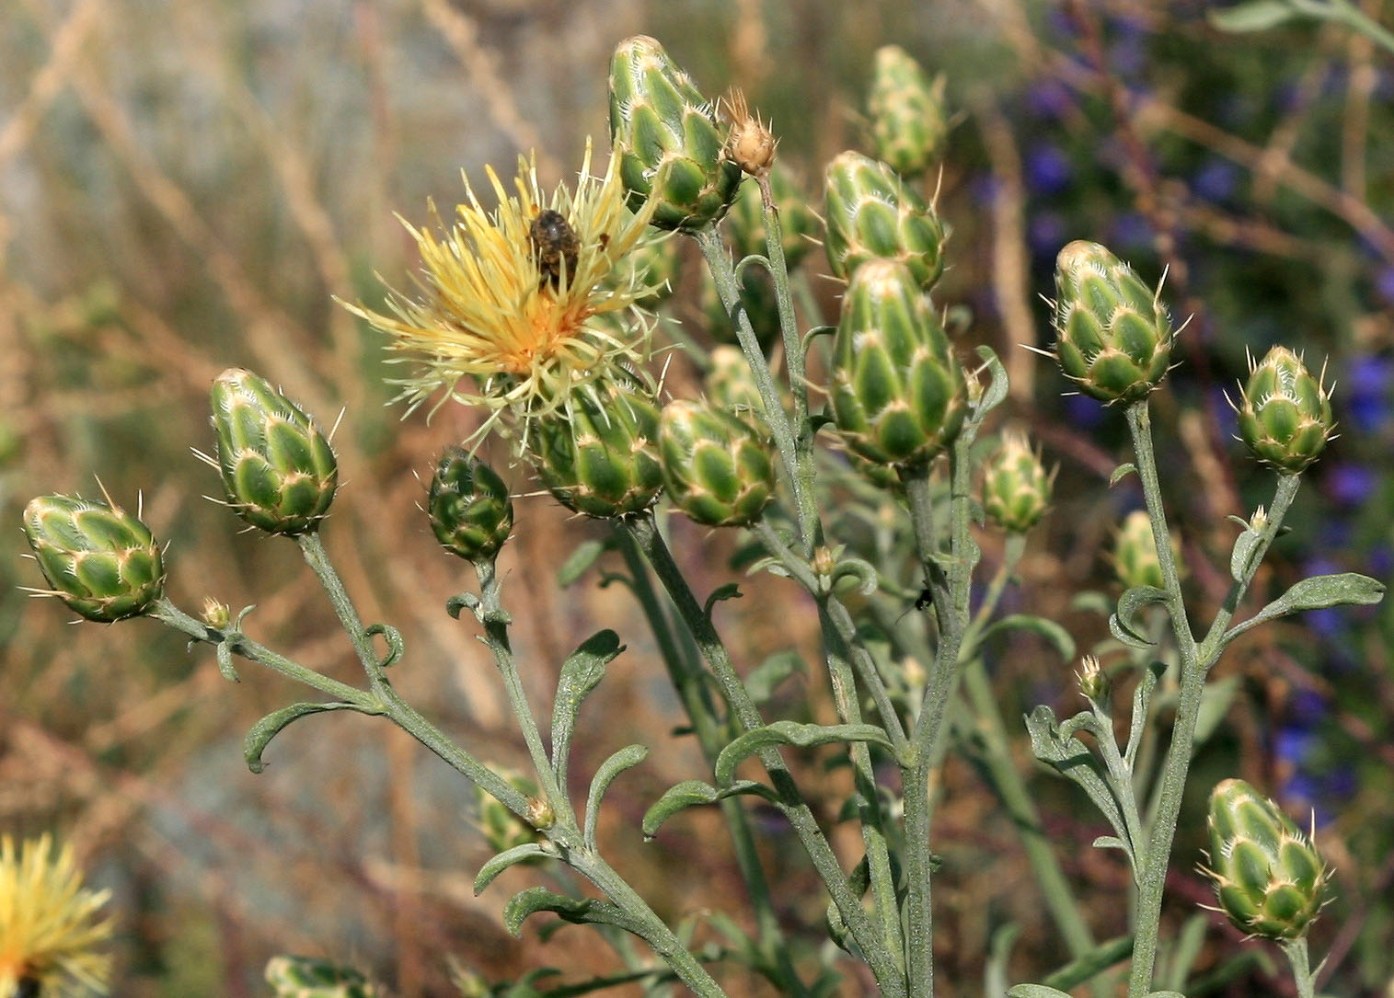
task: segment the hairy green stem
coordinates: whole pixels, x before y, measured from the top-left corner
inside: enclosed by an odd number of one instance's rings
[[[1138,877],[1134,954],[1129,983],[1129,998],[1144,998],[1151,989],[1157,947],[1165,879],[1194,744],[1194,737],[1207,674],[1223,651],[1225,631],[1269,547],[1278,534],[1285,514],[1297,492],[1298,476],[1280,473],[1271,510],[1241,579],[1235,580],[1202,645],[1198,645],[1188,623],[1165,514],[1150,429],[1150,416],[1146,399],[1129,405],[1127,416],[1167,597],[1166,604],[1180,661],[1178,698],[1172,735],[1155,795],[1145,858]]]
[[[622,553],[630,572],[632,590],[648,620],[675,691],[680,698],[707,763],[713,766],[721,751],[733,735],[720,719],[700,670],[678,644],[669,619],[651,583],[649,569],[632,533],[617,529]],[[736,860],[749,896],[756,927],[757,947],[768,963],[767,972],[771,981],[782,993],[796,996],[808,993],[794,967],[788,942],[779,924],[769,886],[746,811],[737,799],[727,798],[718,802],[731,838]]]
[[[931,871],[931,827],[930,780],[936,755],[944,732],[946,711],[957,681],[960,651],[970,618],[970,580],[979,552],[968,527],[971,514],[971,447],[974,434],[966,427],[950,450],[950,533],[947,559],[939,552],[935,541],[928,466],[903,473],[918,553],[933,601],[939,639],[927,679],[922,705],[912,733],[912,761],[904,775],[906,874],[907,973],[912,998],[927,998],[933,994]]]
[[[1315,998],[1315,975],[1310,967],[1307,938],[1303,936],[1296,939],[1285,941],[1281,945],[1291,965],[1297,990],[1298,998]]]
[[[756,383],[794,501],[803,552],[807,555],[818,541],[820,530],[813,486],[812,431],[807,418],[792,422],[785,410],[781,396],[739,296],[739,286],[729,252],[716,229],[709,226],[695,233],[723,305],[731,319]],[[785,304],[780,306],[782,323],[786,310],[792,323],[787,270],[782,267],[770,270],[777,294]],[[799,358],[787,361],[802,368],[802,355],[796,330],[785,330],[786,344],[791,340],[798,346]],[[805,387],[799,384],[794,393],[796,397]]]
[[[769,774],[778,798],[777,805],[791,824],[885,995],[904,996],[904,980],[897,961],[886,947],[849,882],[810,808],[803,800],[789,771],[777,749],[764,749],[758,756]],[[693,636],[743,730],[754,730],[764,723],[704,609],[693,595],[650,514],[625,519],[622,526],[631,532]]]

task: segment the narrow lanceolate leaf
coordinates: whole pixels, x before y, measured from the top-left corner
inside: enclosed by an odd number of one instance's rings
[[[262,756],[269,743],[282,731],[292,723],[302,718],[319,713],[346,709],[357,710],[355,704],[339,702],[302,702],[278,709],[265,716],[250,729],[244,739],[244,758],[251,773],[258,774],[264,770]]]
[[[553,765],[564,773],[577,716],[583,702],[604,677],[607,665],[625,649],[614,630],[604,629],[586,640],[567,658],[562,667],[554,700],[552,725]]]
[[[778,721],[769,725],[747,731],[722,750],[715,765],[715,776],[718,786],[729,786],[733,781],[735,769],[741,762],[764,749],[787,745],[804,748],[833,743],[852,742],[866,742],[892,749],[893,745],[882,729],[871,724],[850,724],[828,725],[805,724],[789,721]]]
[[[739,780],[721,789],[699,780],[688,780],[671,787],[646,812],[642,820],[642,830],[645,837],[650,839],[656,836],[662,825],[675,814],[690,807],[710,805],[728,797],[749,795],[758,796],[768,801],[776,801],[777,795],[772,788],[752,780]]]

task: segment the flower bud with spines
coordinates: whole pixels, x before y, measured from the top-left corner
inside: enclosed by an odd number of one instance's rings
[[[1055,356],[1064,374],[1086,394],[1105,402],[1134,402],[1147,396],[1160,382],[1169,368],[1172,343],[1175,335],[1169,315],[1160,300],[1160,290],[1147,287],[1129,266],[1100,244],[1079,240],[1067,244],[1058,254],[1055,278],[1057,293],[1052,320],[1057,337]]]
[[[1316,460],[1331,437],[1334,424],[1329,394],[1320,377],[1311,375],[1300,356],[1281,346],[1275,346],[1257,363],[1250,359],[1250,376],[1240,392],[1242,405],[1236,406],[1240,436],[1255,458],[1284,472],[1298,474]]]
[[[553,496],[574,511],[598,518],[619,517],[641,512],[655,503],[662,486],[657,444],[659,412],[650,395],[636,387],[609,380],[585,392],[572,395],[564,409],[536,421],[533,437],[533,457],[541,478]]]
[[[351,968],[313,957],[278,955],[269,960],[264,973],[266,982],[271,986],[273,998],[378,998],[382,992],[361,973]]]
[[[1004,435],[1001,446],[985,465],[983,487],[983,508],[988,519],[1009,533],[1025,533],[1041,519],[1049,506],[1054,476],[1044,468],[1039,453],[1032,450],[1023,434],[1009,433]]]
[[[942,274],[945,229],[933,208],[925,203],[889,166],[850,150],[837,155],[826,169],[825,217],[826,221],[825,246],[834,276],[846,280],[866,261],[881,259],[895,261],[908,267],[920,289],[929,290]]]
[[[926,464],[955,440],[966,412],[967,392],[963,370],[952,354],[945,331],[910,269],[890,260],[871,260],[856,270],[844,299],[833,350],[831,401],[835,422],[849,448],[867,460],[880,464],[907,467]]]
[[[805,198],[798,190],[788,170],[777,164],[768,176],[772,197],[779,218],[782,248],[787,268],[791,270],[802,260],[814,245],[812,238],[817,232],[817,217]],[[758,183],[743,183],[723,224],[723,230],[733,245],[737,258],[753,255],[766,256],[768,252],[764,215],[763,196]]]
[[[162,596],[166,577],[160,547],[147,525],[113,503],[62,495],[36,497],[27,504],[23,518],[23,531],[43,574],[53,589],[44,594],[59,597],[68,607],[89,621],[109,623],[146,614]]]
[[[773,497],[775,485],[773,450],[768,434],[756,429],[752,422],[709,402],[674,401],[663,408],[660,427],[660,447],[664,485],[672,501],[695,522],[710,526],[748,526],[756,522]]]
[[[1215,787],[1209,802],[1209,868],[1202,869],[1215,883],[1218,906],[1242,932],[1276,941],[1294,940],[1304,936],[1320,911],[1327,875],[1326,867],[1312,843],[1276,805],[1243,780],[1228,778]]]
[[[872,85],[868,101],[874,150],[878,159],[886,163],[903,177],[910,178],[923,173],[938,159],[948,132],[944,97],[945,79],[942,75],[931,81],[916,60],[898,46],[883,46],[876,52]]]
[[[446,451],[439,460],[428,490],[427,511],[433,533],[442,547],[468,561],[492,560],[511,534],[514,516],[513,507],[507,486],[491,467],[470,455],[463,447],[453,447]]]
[[[1144,510],[1134,510],[1124,520],[1118,530],[1112,557],[1115,572],[1120,582],[1127,588],[1141,587],[1164,588],[1164,580],[1155,542],[1150,515]],[[1171,534],[1173,562],[1181,573],[1180,551],[1175,530]]]
[[[609,79],[609,113],[611,134],[631,208],[637,211],[646,201],[657,200],[651,223],[663,229],[696,230],[721,219],[742,178],[742,169],[725,154],[726,129],[717,122],[714,104],[702,95],[685,72],[672,61],[661,44],[649,36],[635,36],[620,43],[613,56]]]
[[[262,378],[244,369],[228,369],[215,380],[211,393],[212,422],[216,436],[216,460],[229,506],[247,523],[272,534],[296,535],[315,531],[329,510],[338,482],[337,461],[328,440],[305,411]]]

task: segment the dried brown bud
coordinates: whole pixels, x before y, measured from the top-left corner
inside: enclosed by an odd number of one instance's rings
[[[777,141],[769,127],[757,116],[750,113],[745,96],[739,88],[733,88],[723,102],[726,115],[731,124],[725,148],[726,157],[740,166],[744,172],[757,178],[768,174],[775,160]]]

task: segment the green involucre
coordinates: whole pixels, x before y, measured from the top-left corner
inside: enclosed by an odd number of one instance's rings
[[[427,511],[434,535],[445,549],[469,561],[493,558],[509,537],[513,524],[514,512],[507,486],[492,468],[473,457],[461,447],[454,447],[444,453],[439,461],[428,490]]]
[[[1217,785],[1211,796],[1209,810],[1209,868],[1204,871],[1214,882],[1219,906],[1237,927],[1246,932],[1273,940],[1292,940],[1303,936],[1320,911],[1327,873],[1320,855],[1287,815],[1245,781],[1230,778]]]
[[[767,435],[756,430],[756,416],[748,411],[744,419],[709,402],[676,401],[663,408],[660,427],[660,447],[664,485],[674,503],[693,520],[709,526],[748,526],[756,522],[773,497],[775,482],[773,449]]]
[[[571,510],[598,518],[617,517],[642,512],[655,502],[662,487],[657,444],[659,415],[651,396],[635,387],[608,381],[571,397],[565,409],[537,421],[532,440],[533,459],[543,481],[551,493]]]
[[[825,218],[826,222],[825,245],[833,275],[848,281],[863,264],[872,260],[891,260],[907,267],[920,288],[928,291],[942,274],[946,231],[933,208],[927,205],[888,165],[849,150],[832,159],[826,170]]]
[[[609,113],[611,134],[616,154],[621,157],[621,174],[633,209],[637,210],[648,200],[658,200],[651,223],[661,228],[689,230],[704,227],[722,218],[742,178],[741,168],[724,157],[726,129],[718,124],[714,104],[702,96],[686,73],[672,61],[661,44],[649,36],[636,36],[621,42],[613,56],[609,79]]]
[[[1160,382],[1168,371],[1174,334],[1170,318],[1161,303],[1159,293],[1142,282],[1131,268],[1100,244],[1079,240],[1066,245],[1058,255],[1055,279],[1057,291],[1053,321],[1056,334],[1056,356],[1063,373],[1085,393],[1104,402],[1131,402],[1146,397]]]
[[[229,506],[248,523],[272,534],[294,535],[314,531],[327,514],[337,487],[337,460],[328,441],[305,411],[259,376],[242,369],[229,369],[217,378],[211,392],[212,423],[216,437],[216,460]]]
[[[948,338],[909,267],[887,260],[873,260],[859,267],[843,300],[843,309],[834,344],[831,397],[834,420],[848,447],[863,458],[878,464],[908,467],[928,463],[956,438],[967,408],[967,391],[962,368],[951,353]]]
[[[1251,363],[1250,377],[1241,390],[1241,405],[1236,407],[1240,436],[1257,460],[1289,473],[1299,473],[1315,461],[1324,449],[1335,426],[1329,396],[1320,379],[1310,373],[1300,357],[1285,347],[1275,346],[1256,364]]]
[[[48,495],[31,500],[24,511],[23,530],[37,562],[53,591],[68,607],[90,621],[110,623],[146,613],[162,595],[166,576],[160,547],[146,524],[110,503],[64,495]]]

